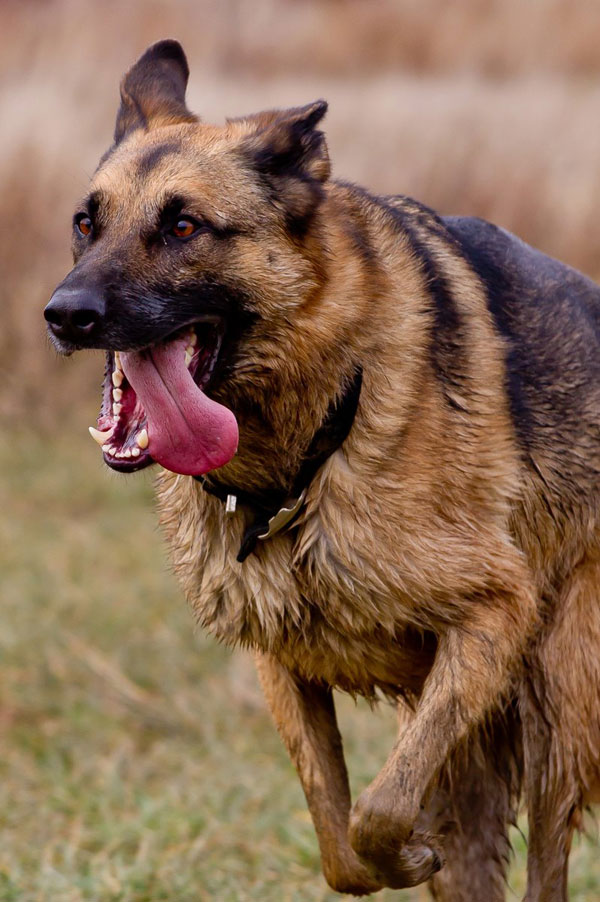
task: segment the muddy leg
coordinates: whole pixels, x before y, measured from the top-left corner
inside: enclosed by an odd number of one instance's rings
[[[562,775],[560,788],[556,785],[552,786],[551,762],[555,752],[552,731],[541,715],[532,693],[532,686],[524,688],[522,699],[522,710],[524,725],[525,765],[525,787],[527,798],[529,829],[526,901],[531,902],[568,902],[568,861],[573,831],[580,813],[581,795],[570,768]]]
[[[599,561],[586,559],[575,569],[556,600],[543,636],[531,655],[521,693],[521,713],[523,728],[525,775],[524,785],[528,808],[529,825],[527,902],[565,902],[567,898],[568,859],[573,832],[578,824],[582,807],[588,799],[587,793],[598,779],[600,739],[600,570]]]
[[[340,892],[362,895],[377,891],[381,886],[370,875],[350,846],[347,836],[351,799],[341,740],[336,720],[334,704],[331,690],[322,686],[296,680],[294,676],[269,656],[258,654],[255,658],[260,681],[276,725],[299,775],[318,838],[325,877],[332,888]]]
[[[427,679],[414,718],[397,742],[381,772],[358,800],[351,813],[349,834],[352,847],[367,864],[375,877],[386,885],[399,888],[414,885],[431,877],[440,867],[439,855],[427,837],[414,832],[422,801],[429,785],[458,742],[474,729],[508,689],[513,671],[518,666],[525,642],[535,621],[535,603],[533,595],[527,591],[527,573],[522,573],[522,585],[511,592],[500,588],[473,608],[469,621],[459,626],[449,628],[440,638],[434,665]]]
[[[444,868],[433,877],[429,887],[436,902],[472,902],[479,899],[488,902],[505,902],[506,872],[510,854],[508,827],[515,821],[520,785],[521,770],[520,727],[514,708],[510,707],[505,713],[496,713],[488,724],[468,743],[456,750],[441,772],[439,782],[426,809],[417,821],[416,832],[424,828],[441,834],[446,860]]]

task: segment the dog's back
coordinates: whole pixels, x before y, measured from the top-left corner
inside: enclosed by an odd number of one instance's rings
[[[600,462],[600,288],[593,282],[568,266],[536,250],[505,230],[476,218],[446,217],[444,222],[473,267],[487,287],[490,309],[498,329],[506,340],[507,388],[515,427],[522,449],[548,468],[551,476],[567,482],[571,491],[585,494],[589,503],[589,493],[595,491]]]

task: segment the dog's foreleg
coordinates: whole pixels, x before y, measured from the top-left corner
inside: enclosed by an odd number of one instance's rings
[[[359,798],[351,813],[349,833],[352,847],[368,865],[375,878],[387,885],[398,888],[417,884],[431,877],[442,865],[441,857],[430,838],[413,831],[427,788],[454,747],[475,727],[509,687],[512,671],[518,663],[527,637],[535,620],[535,602],[524,573],[522,590],[517,584],[511,593],[505,588],[471,603],[470,614],[461,625],[448,628],[440,637],[434,664],[425,684],[414,718],[400,737],[381,772]]]
[[[256,654],[256,664],[261,684],[276,725],[299,775],[318,838],[324,874],[331,887],[340,892],[362,895],[377,891],[381,886],[371,877],[350,846],[347,835],[351,800],[341,738],[337,725],[332,691],[327,687],[299,680],[271,656]]]

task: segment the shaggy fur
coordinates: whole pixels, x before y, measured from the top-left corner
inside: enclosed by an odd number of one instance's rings
[[[233,517],[193,479],[162,470],[158,479],[159,509],[178,577],[201,625],[225,643],[253,648],[268,704],[301,779],[319,839],[325,876],[334,889],[359,894],[431,880],[436,900],[503,900],[509,825],[523,784],[530,820],[528,901],[564,901],[570,838],[582,809],[599,790],[600,734],[599,471],[600,465],[600,290],[582,276],[479,219],[443,218],[404,196],[381,198],[331,178],[324,136],[316,128],[326,104],[249,116],[218,127],[198,123],[185,106],[186,60],[175,42],[162,42],[146,52],[124,79],[114,144],[93,178],[95,240],[76,244],[76,266],[66,283],[73,294],[95,282],[108,298],[100,335],[80,345],[128,349],[162,337],[176,320],[177,298],[197,293],[199,310],[208,284],[228,298],[232,338],[210,394],[235,412],[240,428],[239,453],[211,479],[252,493],[288,489],[333,399],[341,396],[360,365],[364,384],[351,433],[311,480],[301,516],[290,530],[272,537],[240,564],[235,557],[252,513],[242,505]],[[372,698],[379,694],[404,701],[398,739],[382,771],[352,807],[332,696],[333,687]],[[149,224],[172,189],[215,227],[173,261],[151,245]]]

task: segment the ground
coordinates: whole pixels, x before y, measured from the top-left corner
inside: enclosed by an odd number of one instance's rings
[[[262,703],[249,660],[225,650],[198,632],[170,573],[154,516],[150,475],[121,477],[106,471],[92,442],[69,427],[60,440],[24,432],[0,437],[0,459],[4,475],[0,490],[0,564],[2,573],[0,723],[2,753],[0,757],[0,902],[205,902],[332,902],[341,897],[327,889],[320,872],[317,846],[300,787]],[[376,713],[341,696],[338,703],[355,793],[376,773],[390,747],[394,729],[393,713],[384,707]],[[577,902],[600,899],[600,872],[597,845],[578,840],[571,859],[571,899]],[[516,859],[510,875],[509,900],[523,896],[525,838],[515,830]],[[380,902],[425,900],[426,891],[379,893]]]

